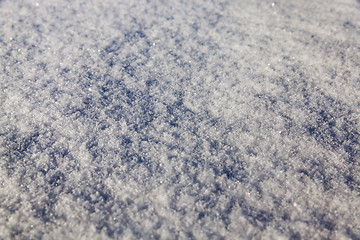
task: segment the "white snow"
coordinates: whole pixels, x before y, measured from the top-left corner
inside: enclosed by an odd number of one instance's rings
[[[303,1],[124,1],[61,1],[1,0],[0,5],[0,239],[360,239],[360,120],[360,2],[355,0]]]

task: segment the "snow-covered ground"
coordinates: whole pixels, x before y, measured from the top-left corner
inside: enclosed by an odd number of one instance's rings
[[[0,239],[360,239],[360,2],[355,0],[281,0],[277,1],[253,0],[174,1],[110,0],[0,0]]]

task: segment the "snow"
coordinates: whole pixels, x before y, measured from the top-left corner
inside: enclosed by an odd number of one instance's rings
[[[357,0],[301,1],[139,1],[60,1],[2,0],[0,7],[0,239],[360,239],[360,109],[360,4]]]

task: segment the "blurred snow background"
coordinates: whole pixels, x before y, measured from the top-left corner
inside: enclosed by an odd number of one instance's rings
[[[62,1],[0,0],[0,239],[309,239],[360,239],[360,121],[360,4],[357,0],[269,1],[199,1],[88,1],[82,0]]]

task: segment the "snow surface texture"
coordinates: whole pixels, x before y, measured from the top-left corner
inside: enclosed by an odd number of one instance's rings
[[[89,0],[59,1],[1,0],[0,8],[0,239],[360,239],[360,126],[359,119],[360,97],[360,2],[354,0],[226,1],[137,1]]]

